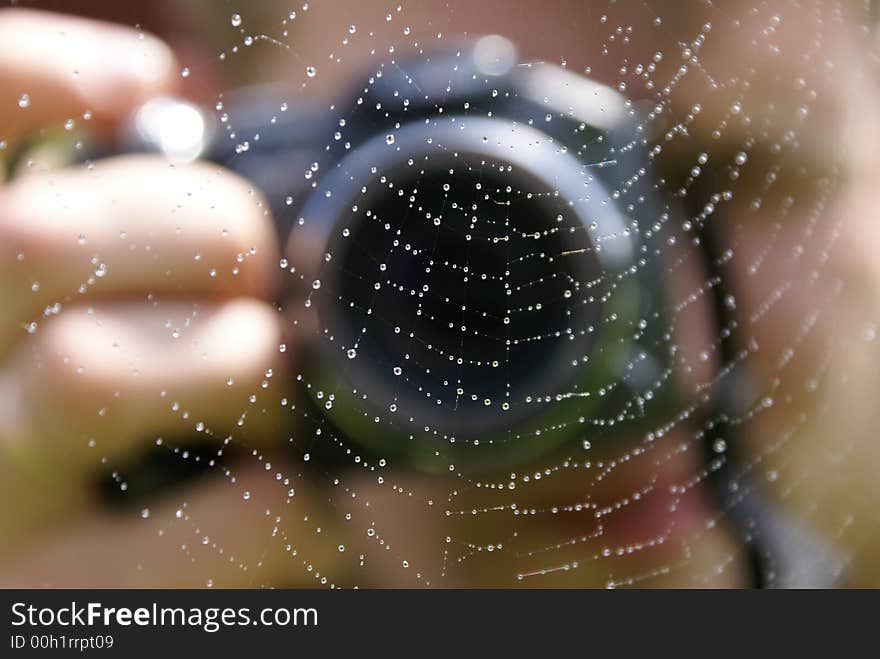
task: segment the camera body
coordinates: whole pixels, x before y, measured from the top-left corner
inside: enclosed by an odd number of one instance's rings
[[[246,90],[222,102],[227,134],[214,139],[207,156],[253,180],[271,204],[286,248],[284,309],[308,337],[300,379],[322,418],[363,453],[430,471],[487,471],[505,469],[560,449],[573,440],[584,443],[653,421],[676,404],[669,319],[664,314],[663,270],[658,237],[669,218],[650,173],[642,124],[634,106],[616,91],[556,65],[519,62],[513,45],[503,37],[489,36],[444,51],[384,62],[358,87],[331,106],[314,109],[287,107],[281,90]]]

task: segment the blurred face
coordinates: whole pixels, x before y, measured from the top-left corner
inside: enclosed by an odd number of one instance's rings
[[[45,583],[110,583],[93,548],[120,536],[126,550],[114,556],[122,582],[147,583],[165,578],[159,563],[177,565],[174,580],[192,585],[332,583],[338,585],[587,587],[748,585],[752,578],[747,535],[758,514],[742,502],[757,494],[775,523],[826,558],[825,582],[874,585],[878,451],[874,443],[879,277],[873,250],[877,211],[870,184],[877,180],[876,63],[869,58],[869,18],[844,5],[797,6],[784,1],[691,7],[672,2],[628,3],[314,3],[226,15],[211,7],[205,33],[178,27],[170,43],[185,55],[180,89],[216,108],[221,135],[237,131],[230,90],[240,84],[282,80],[287,86],[278,115],[312,104],[343,121],[313,138],[320,149],[346,139],[347,89],[364,90],[407,56],[422,62],[470,37],[498,33],[518,45],[518,66],[547,62],[615,89],[642,114],[632,140],[649,155],[645,174],[662,201],[650,224],[633,229],[657,234],[662,314],[651,318],[668,344],[670,367],[655,391],[675,390],[674,402],[646,426],[608,424],[619,409],[584,404],[583,427],[558,446],[510,464],[502,459],[472,468],[453,459],[449,437],[439,437],[431,468],[399,455],[372,454],[324,414],[328,402],[354,399],[351,414],[364,416],[370,391],[324,392],[306,363],[326,351],[345,352],[352,370],[366,357],[360,341],[341,346],[310,306],[323,295],[356,309],[356,331],[386,334],[399,360],[382,365],[419,397],[471,396],[485,381],[468,369],[456,382],[425,365],[430,357],[488,359],[468,352],[470,314],[481,270],[504,297],[505,268],[489,258],[419,259],[425,293],[441,281],[462,281],[442,294],[461,305],[462,316],[436,332],[428,303],[409,304],[409,292],[392,274],[407,234],[388,232],[388,256],[362,284],[378,292],[366,304],[346,286],[330,291],[302,265],[316,255],[337,264],[339,254],[297,227],[285,245],[272,246],[271,230],[248,235],[273,205],[248,183],[198,169],[190,180],[173,168],[148,179],[135,164],[105,181],[164,193],[167,203],[153,210],[174,235],[144,259],[164,282],[139,293],[149,304],[105,312],[73,303],[58,316],[55,343],[10,342],[9,359],[34,385],[28,391],[54,392],[32,433],[100,446],[75,457],[124,484],[148,443],[186,463],[194,427],[207,437],[208,477],[150,496],[111,518],[93,512],[95,532],[85,537],[66,525],[64,506],[45,505],[53,534],[52,546],[9,543],[9,574],[34,574]],[[245,198],[232,249],[209,252],[199,230],[213,220],[198,217],[181,224],[166,212],[196,196],[206,217]],[[82,184],[39,171],[26,177],[46,217],[71,204]],[[238,306],[204,307],[179,297],[178,278],[214,282],[226,278]],[[539,318],[527,341],[551,341],[550,294],[523,302],[533,281],[515,288],[507,306]],[[70,462],[48,450],[20,461],[51,484]],[[576,281],[578,294],[614,300],[616,290],[599,272],[595,281]],[[311,169],[293,197],[289,223],[324,172]],[[533,191],[504,171],[493,201]],[[399,129],[379,107],[367,109],[379,135]],[[48,269],[59,256],[17,247],[29,263]],[[605,397],[621,380],[608,375],[583,396]],[[85,212],[68,221],[70,232],[96,236]],[[88,248],[74,262],[98,268],[111,248],[107,238],[96,265]],[[255,154],[266,148],[255,135],[229,135]],[[193,374],[206,370],[225,387],[218,396]],[[589,331],[610,332],[617,319],[601,313]],[[375,433],[392,436],[397,422],[376,416]],[[540,273],[552,271],[553,253],[535,251]],[[153,237],[120,237],[138,255]],[[441,211],[473,203],[451,191]],[[283,300],[280,305],[248,306],[248,296]],[[443,120],[459,111],[431,98]],[[75,482],[68,499],[92,501]],[[16,497],[29,486],[17,466]],[[332,447],[336,460],[321,460],[323,443]],[[558,393],[547,384],[530,399]],[[719,498],[716,474],[729,474]],[[182,4],[179,21],[198,11]],[[358,213],[376,208],[363,196]]]

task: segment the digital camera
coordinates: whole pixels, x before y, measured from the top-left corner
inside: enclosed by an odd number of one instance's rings
[[[299,351],[300,379],[313,405],[339,435],[363,452],[430,471],[502,469],[560,449],[570,441],[591,442],[653,418],[673,404],[673,349],[664,308],[659,236],[669,218],[649,169],[645,126],[633,104],[616,91],[560,66],[541,62],[520,63],[513,44],[500,36],[486,36],[441,51],[386,61],[331,106],[296,108],[281,89],[248,89],[220,100],[213,136],[191,154],[206,156],[252,180],[271,204],[286,249],[283,309],[309,341]],[[187,150],[187,140],[142,120],[138,138]],[[184,127],[186,112],[165,99],[165,121],[176,112],[175,126]]]

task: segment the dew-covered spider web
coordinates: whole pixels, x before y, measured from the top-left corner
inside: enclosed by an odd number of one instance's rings
[[[879,524],[862,461],[871,448],[868,360],[860,360],[876,337],[875,313],[858,305],[846,265],[856,247],[847,200],[859,130],[859,90],[869,83],[871,6],[820,0],[680,3],[600,2],[490,3],[485,9],[461,3],[211,3],[193,35],[214,50],[182,54],[181,90],[201,96],[212,135],[210,158],[250,180],[255,204],[279,227],[278,290],[271,294],[284,331],[259,383],[228,403],[238,421],[227,429],[193,416],[169,387],[143,395],[162,398],[162,411],[186,429],[146,437],[163,482],[153,489],[141,463],[91,450],[112,501],[118,516],[136,518],[199,585],[370,587],[613,587],[840,584],[863,563]],[[201,513],[195,487],[223,482],[224,514]],[[231,273],[262,254],[243,251],[232,262],[201,262],[205,277]],[[167,318],[169,341],[187,341],[188,319]],[[152,557],[133,552],[122,569],[142,570]]]

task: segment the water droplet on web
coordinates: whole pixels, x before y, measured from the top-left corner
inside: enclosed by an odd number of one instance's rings
[[[306,67],[306,73],[309,78],[311,78],[315,77],[317,70],[316,72],[316,67],[310,65]]]
[[[18,102],[18,106],[21,108],[25,108],[29,107],[31,101],[29,96],[26,92],[19,97]]]
[[[231,25],[234,27],[239,27],[242,23],[242,18],[240,14],[236,13],[234,13],[231,17]]]

